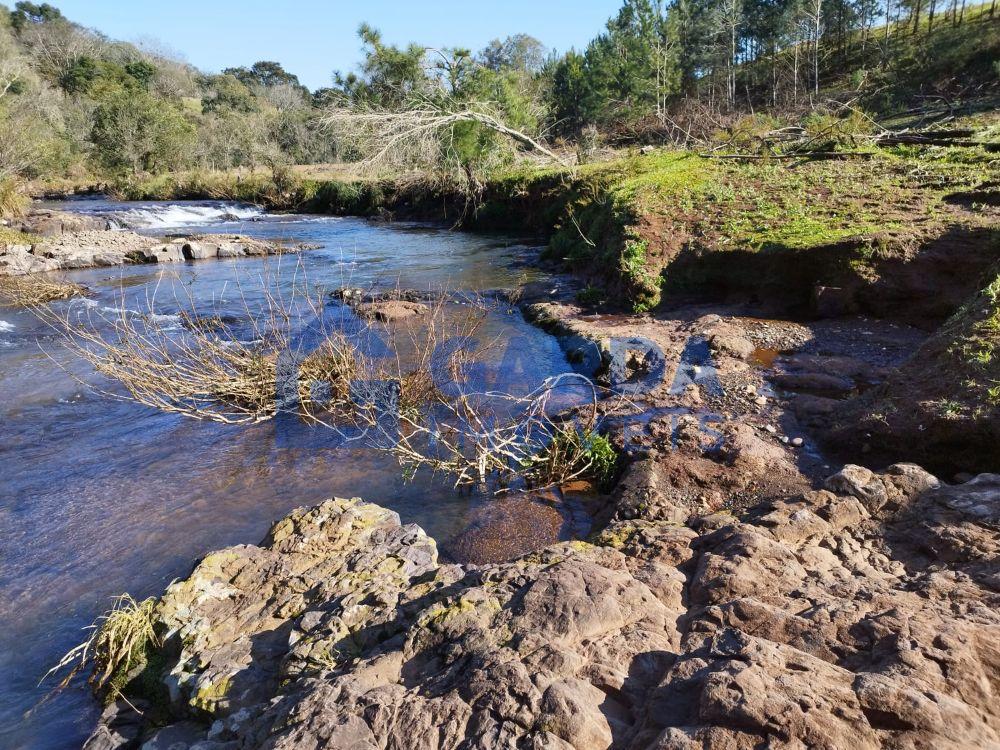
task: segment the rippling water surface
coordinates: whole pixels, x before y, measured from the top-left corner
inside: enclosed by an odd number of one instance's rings
[[[285,421],[248,427],[225,427],[162,413],[99,395],[73,378],[107,386],[61,346],[49,328],[25,311],[0,308],[0,518],[4,532],[0,548],[0,748],[77,748],[93,726],[97,709],[83,688],[74,687],[38,706],[47,689],[37,684],[45,670],[84,635],[82,629],[121,591],[141,597],[159,593],[173,578],[187,574],[196,558],[223,545],[258,542],[272,522],[297,506],[316,503],[332,495],[360,496],[398,511],[404,522],[417,522],[457,557],[478,544],[488,520],[505,514],[487,511],[485,495],[454,491],[447,482],[421,477],[406,484],[391,459],[359,447],[343,447],[330,431]],[[232,232],[320,244],[296,260],[267,260],[267,276],[276,289],[290,289],[294,277],[327,287],[375,285],[424,288],[479,289],[507,286],[536,275],[524,267],[535,251],[512,238],[474,236],[421,225],[375,225],[362,220],[307,216],[269,216],[254,208],[213,203],[124,204],[89,199],[59,207],[106,216],[118,225],[149,232]],[[152,296],[160,315],[176,315],[181,298],[237,313],[236,278],[260,277],[265,261],[245,259],[88,270],[62,274],[94,291],[91,305],[113,308],[121,299],[140,310]],[[499,309],[491,313],[483,335],[515,342],[508,352],[501,346],[492,364],[524,387],[570,369],[554,339],[526,324],[517,312]],[[557,533],[572,535],[575,521],[569,518]],[[523,504],[509,510],[523,515]]]

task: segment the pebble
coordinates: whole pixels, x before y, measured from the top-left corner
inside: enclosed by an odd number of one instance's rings
[[[789,439],[788,436],[782,436],[780,439],[783,444],[787,444],[789,443]]]
[[[797,437],[791,440],[791,444],[796,447],[800,447],[802,446],[804,442],[802,438],[801,437]]]
[[[767,425],[765,428],[766,431],[771,434],[776,434],[777,430],[776,429],[773,425]]]
[[[767,398],[764,396],[759,396],[754,400],[755,404],[763,406],[767,403]]]

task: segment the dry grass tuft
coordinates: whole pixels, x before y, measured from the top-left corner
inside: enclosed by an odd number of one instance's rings
[[[19,181],[11,177],[0,178],[0,218],[8,219],[13,218],[19,218],[25,215],[31,202],[29,197],[25,194],[24,189]]]
[[[36,306],[59,300],[88,295],[88,290],[83,286],[69,282],[48,281],[35,275],[12,276],[0,276],[0,302],[14,306]]]
[[[161,645],[154,627],[155,598],[137,601],[127,593],[114,598],[111,609],[101,616],[89,627],[91,634],[85,641],[72,649],[46,674],[43,680],[65,669],[69,670],[56,689],[64,688],[80,671],[90,668],[89,683],[95,692],[102,692],[108,688],[118,690],[122,687],[121,682],[137,667],[143,664],[147,647]]]

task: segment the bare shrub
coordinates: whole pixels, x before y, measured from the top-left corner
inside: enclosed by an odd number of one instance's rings
[[[294,294],[282,296],[262,277],[263,302],[255,306],[245,302],[245,325],[251,336],[209,316],[198,315],[191,301],[181,327],[157,314],[154,298],[141,314],[122,305],[109,314],[91,308],[53,320],[67,345],[101,373],[121,385],[111,395],[196,419],[232,424],[260,423],[284,412],[338,432],[343,438],[393,456],[409,478],[424,469],[449,474],[457,485],[493,482],[506,487],[520,479],[536,485],[556,484],[590,472],[593,465],[588,452],[593,441],[569,432],[560,412],[583,399],[592,405],[579,435],[590,436],[596,426],[597,388],[584,376],[567,374],[548,379],[523,396],[491,389],[477,374],[499,342],[484,335],[483,326],[495,301],[443,293],[426,302],[426,313],[393,322],[361,318],[341,307],[341,319],[331,320],[325,296],[299,283]],[[307,312],[313,321],[308,349],[297,338],[297,325]]]
[[[450,107],[422,99],[397,108],[366,106],[332,107],[322,120],[335,135],[345,151],[357,155],[361,164],[371,172],[378,174],[416,168],[438,169],[454,160],[453,127],[463,123],[471,123],[482,126],[504,138],[543,155],[554,162],[568,166],[566,161],[535,138],[508,125],[502,113],[487,103],[466,102]],[[503,159],[503,151],[492,148],[491,153],[498,159]]]

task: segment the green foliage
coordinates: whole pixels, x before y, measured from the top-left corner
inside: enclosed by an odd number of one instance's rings
[[[17,2],[13,11],[10,12],[10,21],[13,28],[19,32],[23,30],[29,25],[61,20],[64,18],[58,8],[47,3],[37,4],[29,2]]]
[[[87,55],[74,60],[64,72],[59,80],[60,87],[68,93],[75,94],[87,91],[99,75],[99,71],[97,61]]]
[[[209,91],[202,100],[203,111],[207,113],[228,111],[246,114],[256,111],[259,106],[257,99],[246,84],[233,75],[229,73],[211,77],[205,81]]]
[[[515,34],[503,40],[494,39],[479,53],[478,58],[483,66],[495,72],[501,72],[507,70],[533,74],[541,71],[545,62],[545,49],[543,44],[532,36],[525,34]]]
[[[119,88],[109,93],[95,111],[91,136],[97,157],[101,164],[111,172],[137,174],[144,171],[155,172],[184,167],[195,138],[195,129],[173,105],[144,91]]]
[[[617,468],[618,454],[608,439],[593,430],[580,428],[574,425],[566,425],[553,435],[546,446],[531,460],[528,474],[536,483],[543,484],[559,483],[582,477],[592,480],[605,489],[611,485]]]
[[[585,288],[578,291],[575,296],[576,300],[579,304],[587,306],[598,305],[605,301],[607,296],[604,290],[598,287],[588,284]]]
[[[144,60],[131,61],[124,66],[124,72],[129,76],[134,79],[139,86],[148,90],[157,73],[157,69],[155,65],[148,61]]]
[[[675,28],[662,5],[654,0],[626,0],[618,14],[608,21],[605,32],[593,40],[582,55],[572,51],[551,65],[549,71],[552,82],[549,95],[558,129],[565,134],[577,134],[585,124],[592,123],[608,126],[614,120],[635,120],[660,110],[665,102],[680,92],[681,76],[678,45],[673,44]]]
[[[424,65],[426,50],[423,46],[414,43],[402,48],[385,44],[379,31],[367,24],[362,24],[357,32],[363,43],[363,60],[360,66],[360,75],[352,73],[344,74],[338,72],[334,74],[335,85],[348,100],[359,103],[367,103],[385,106],[400,105],[413,96],[432,92],[433,83]]]
[[[249,68],[241,67],[223,69],[222,74],[231,76],[248,86],[258,85],[264,87],[270,87],[282,85],[290,85],[296,87],[302,87],[296,75],[286,72],[280,63],[272,61],[258,61]]]

